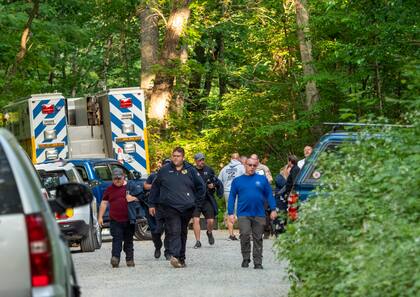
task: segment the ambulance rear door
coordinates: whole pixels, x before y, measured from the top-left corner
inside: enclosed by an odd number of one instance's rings
[[[110,133],[104,132],[109,135],[112,143],[112,150],[114,154],[114,158],[121,161],[129,169],[140,173],[145,176],[149,171],[147,136],[144,95],[143,91],[139,88],[120,88],[118,89],[110,89],[107,94],[107,106],[104,106],[104,101],[101,102],[103,115],[104,127],[105,130],[111,129]],[[102,96],[101,100],[106,99]]]
[[[30,120],[33,151],[32,161],[35,163],[40,163],[51,160],[64,159],[68,157],[67,121],[66,116],[66,103],[65,99],[61,93],[53,93],[51,94],[41,94],[31,95],[29,102]]]

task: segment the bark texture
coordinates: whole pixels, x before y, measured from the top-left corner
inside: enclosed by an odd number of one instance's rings
[[[315,70],[313,65],[312,48],[312,44],[310,39],[308,35],[309,31],[309,14],[307,10],[307,0],[295,0],[295,5],[297,21],[297,33],[298,37],[301,56],[303,67],[304,77],[311,76],[315,74]],[[308,110],[319,100],[319,93],[315,81],[309,80],[306,85],[306,96],[305,105]]]
[[[160,57],[159,62],[161,69],[156,75],[150,102],[150,106],[148,114],[150,118],[162,121],[167,117],[172,100],[174,81],[174,74],[169,71],[181,60],[181,51],[178,50],[180,39],[188,21],[190,14],[190,10],[188,6],[190,1],[185,0],[181,1],[177,1],[174,1],[174,5],[167,23],[166,30]]]

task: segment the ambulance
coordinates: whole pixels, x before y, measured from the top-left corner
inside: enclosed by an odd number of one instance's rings
[[[139,88],[118,88],[107,90],[92,96],[76,98],[66,98],[60,93],[34,94],[25,99],[8,105],[3,108],[3,125],[14,134],[31,158],[34,164],[61,159],[78,158],[111,158],[119,160],[127,169],[146,175],[150,172],[149,162],[144,97],[143,91]]]

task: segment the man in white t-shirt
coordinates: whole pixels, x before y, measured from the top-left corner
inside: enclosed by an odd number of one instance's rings
[[[298,161],[297,165],[301,170],[305,163],[305,161],[310,155],[311,155],[312,151],[313,150],[311,146],[305,146],[304,150],[304,154],[305,158],[299,161]]]

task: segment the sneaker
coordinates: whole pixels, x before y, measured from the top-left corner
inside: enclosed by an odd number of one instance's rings
[[[159,259],[161,255],[161,250],[159,249],[155,249],[154,256],[156,259]]]
[[[113,268],[118,268],[120,260],[119,258],[112,256],[114,257],[112,257],[110,262]]]
[[[241,267],[244,268],[248,268],[249,266],[250,260],[248,259],[244,259],[242,262]]]
[[[215,243],[215,240],[213,235],[212,232],[208,233],[210,232],[206,232],[208,239],[209,244],[212,245]]]
[[[127,267],[135,267],[135,265],[134,260],[126,260],[126,263]]]
[[[262,264],[255,264],[254,267],[254,269],[263,269],[263,268]]]
[[[237,241],[238,240],[236,236],[234,235],[230,235],[228,239],[233,241]]]
[[[179,259],[176,259],[178,258],[172,256],[170,260],[170,264],[175,268],[182,268],[186,266],[183,266]]]
[[[168,261],[170,261],[171,257],[171,255],[169,254],[165,254],[165,259]]]
[[[185,268],[187,266],[185,262],[185,259],[182,259],[178,261],[181,263],[181,268]]]
[[[202,246],[200,241],[196,241],[196,244],[194,245],[194,249],[201,248],[201,246]]]

